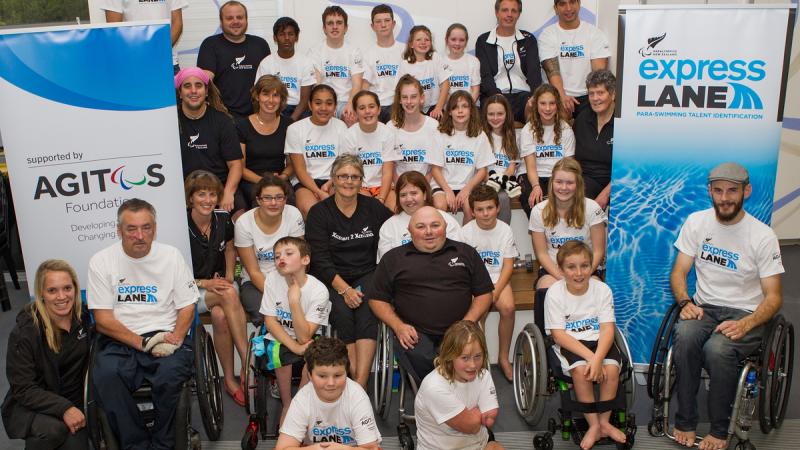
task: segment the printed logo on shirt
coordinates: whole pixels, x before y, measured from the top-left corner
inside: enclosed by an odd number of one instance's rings
[[[448,164],[468,166],[475,166],[474,157],[474,151],[452,149],[451,144],[448,144],[445,149],[445,163]]]
[[[470,88],[470,77],[467,75],[451,75],[448,80],[451,88]]]
[[[580,44],[580,45],[569,44],[562,41],[560,48],[560,58],[585,58],[585,50],[584,45]]]
[[[595,331],[599,331],[600,327],[599,318],[597,316],[589,318],[572,321],[566,320],[565,330],[569,332],[578,333],[591,330]]]
[[[416,163],[425,163],[426,149],[405,149],[403,144],[401,143],[394,149],[401,154],[402,158],[401,162]]]
[[[282,76],[280,72],[275,72],[275,76],[279,78],[288,90],[297,90],[299,81],[297,77],[291,76]]]
[[[117,303],[157,303],[158,301],[155,294],[159,291],[156,285],[117,285]]]
[[[564,157],[563,149],[563,145],[536,145],[535,147],[536,157],[539,158],[560,158],[559,159]]]
[[[348,427],[340,428],[335,425],[324,426],[321,421],[316,421],[316,424],[312,428],[312,443],[325,442],[334,442],[345,445],[349,445],[355,441],[352,428]]]
[[[511,52],[504,52],[503,57],[503,62],[505,66],[513,66],[515,63],[515,55],[513,51]]]
[[[329,60],[326,60],[324,64],[325,78],[349,78],[350,71],[348,66],[338,65],[331,64]]]
[[[462,262],[458,262],[459,257],[455,257],[450,260],[448,264],[449,267],[466,267],[466,264]]]
[[[550,236],[548,239],[552,248],[556,249],[560,249],[566,242],[573,241],[580,241],[582,242],[586,239],[582,236],[557,236],[555,231],[552,231]]]
[[[242,64],[242,62],[246,59],[246,55],[242,55],[241,57],[236,57],[235,56],[234,61],[231,65],[232,70],[252,70],[254,65],[250,64]]]
[[[208,144],[195,144],[195,142],[199,139],[200,135],[199,131],[196,135],[193,135],[189,136],[189,141],[187,145],[188,148],[194,148],[200,150],[206,150],[208,146],[206,145]]]
[[[370,430],[374,430],[376,428],[376,424],[374,418],[370,415],[364,415],[359,421],[362,426],[365,427]]]
[[[306,139],[306,142],[304,146],[305,156],[308,159],[331,159],[336,157],[336,146],[332,144],[311,144],[311,139]]]
[[[499,251],[494,251],[489,250],[485,251],[479,251],[479,254],[483,261],[486,266],[500,266],[500,262],[501,254]]]
[[[428,77],[430,78],[420,79],[419,81],[422,87],[423,91],[427,91],[433,89],[435,86],[434,78],[432,77]]]
[[[276,302],[276,317],[278,321],[284,328],[293,329],[292,313],[290,311],[286,311],[278,307],[282,302]]]
[[[258,248],[256,252],[256,255],[258,262],[269,262],[274,261],[274,252],[272,249]]]
[[[510,164],[510,160],[509,160],[508,156],[503,153],[499,152],[495,152],[494,155],[496,159],[495,165],[499,167],[507,168]]]
[[[379,60],[375,60],[375,69],[378,77],[383,78],[396,77],[398,72],[399,66],[398,64],[381,64]]]
[[[342,236],[335,232],[331,232],[331,237],[340,241],[344,242],[349,241],[354,239],[358,239],[373,238],[375,233],[367,226],[362,229],[362,230],[358,232],[352,233],[348,236]]]
[[[381,152],[372,152],[368,151],[366,152],[362,152],[362,147],[358,148],[359,155],[362,161],[363,166],[379,166],[383,164],[382,156]]]
[[[731,251],[712,245],[707,241],[702,244],[702,248],[699,257],[700,259],[709,263],[714,264],[731,271],[736,272],[738,271],[737,263],[740,258],[740,254],[735,252]]]

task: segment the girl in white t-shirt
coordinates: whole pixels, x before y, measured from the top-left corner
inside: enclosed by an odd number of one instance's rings
[[[358,383],[347,377],[347,369],[350,365],[346,346],[340,339],[321,337],[310,344],[306,350],[304,356],[311,382],[302,387],[296,394],[280,429],[280,435],[276,444],[276,450],[302,449],[317,450],[324,448],[332,450],[354,449],[378,449],[382,439],[376,423],[370,400],[366,393]]]
[[[425,94],[419,81],[411,75],[407,74],[400,77],[395,88],[394,102],[392,108],[390,125],[395,133],[395,150],[401,158],[396,165],[396,177],[408,171],[417,171],[425,175],[427,180],[431,180],[429,159],[441,150],[441,135],[438,131],[438,122],[430,117],[424,115],[422,111],[425,100]]]
[[[507,99],[501,94],[495,94],[485,99],[482,105],[482,123],[493,152],[495,161],[488,169],[489,175],[493,170],[499,177],[507,176],[509,180],[519,183],[523,180],[525,172],[525,165],[520,163],[520,159],[514,123],[513,112]],[[510,225],[511,215],[511,205],[508,190],[510,190],[508,183],[506,188],[498,191],[500,210],[497,218]]]
[[[520,134],[519,145],[521,154],[526,166],[528,180],[531,186],[530,190],[523,188],[523,204],[531,208],[537,203],[543,200],[544,193],[548,192],[548,182],[554,164],[563,157],[575,155],[575,137],[571,127],[563,118],[568,116],[563,106],[558,90],[550,84],[542,84],[535,90],[531,101],[533,105],[528,123],[524,126]]]
[[[406,48],[403,57],[403,61],[399,68],[399,74],[409,74],[413,76],[420,82],[425,94],[425,104],[427,115],[439,121],[443,114],[443,110],[450,92],[449,80],[450,72],[441,57],[434,51],[432,41],[432,34],[429,28],[423,25],[416,25],[410,30]]]
[[[341,140],[347,128],[346,124],[335,117],[337,101],[336,93],[329,85],[317,84],[312,89],[309,105],[312,116],[294,123],[288,127],[285,148],[285,153],[289,154],[297,181],[294,187],[297,207],[305,218],[310,207],[331,195],[332,185],[330,174],[332,163],[341,150]]]
[[[471,190],[485,179],[488,173],[487,168],[495,162],[488,139],[482,128],[479,114],[470,94],[465,91],[456,91],[448,100],[445,114],[439,126],[444,146],[438,153],[438,160],[431,160],[431,170],[434,181],[434,206],[439,209],[455,213],[459,210],[464,211],[463,224],[469,222],[473,216],[468,201]]]
[[[458,90],[464,90],[469,92],[476,103],[478,100],[480,89],[480,62],[475,56],[465,53],[468,41],[468,32],[465,26],[460,23],[454,23],[449,26],[446,32],[445,41],[448,52],[446,62],[451,73],[449,78],[449,82],[451,93]]]
[[[408,227],[411,216],[420,208],[424,206],[433,206],[431,188],[424,176],[418,171],[410,171],[402,174],[396,181],[396,197],[397,213],[386,221],[381,227],[379,234],[378,262],[389,250],[411,242],[411,237]],[[443,211],[443,216],[446,223],[446,237],[452,240],[461,241],[460,234],[461,226],[453,216]]]
[[[392,184],[396,161],[400,159],[399,153],[394,149],[395,139],[394,132],[386,125],[379,121],[380,111],[380,104],[378,96],[374,92],[362,90],[353,97],[352,102],[358,123],[348,129],[343,140],[342,153],[351,153],[359,156],[363,164],[364,174],[361,190],[361,194],[376,198],[388,208],[394,211],[395,201]]]
[[[615,323],[612,292],[606,284],[592,276],[592,251],[584,242],[570,241],[560,248],[557,257],[558,264],[565,277],[551,286],[547,293],[544,306],[545,328],[555,341],[554,350],[561,364],[562,370],[571,376],[577,401],[583,403],[613,400],[616,396],[622,359],[621,354],[614,344]],[[583,413],[590,427],[585,433],[580,445],[584,449],[589,449],[601,438],[608,437],[617,442],[625,443],[626,435],[609,422],[611,410],[597,413]],[[599,399],[595,399],[594,382],[599,383]]]
[[[604,259],[606,247],[605,213],[594,200],[585,198],[582,172],[579,163],[572,157],[566,157],[557,162],[554,166],[548,192],[548,199],[537,204],[532,211],[529,224],[535,256],[541,266],[536,286],[538,295],[544,295],[538,291],[549,288],[554,282],[563,278],[564,274],[556,262],[556,256],[559,248],[567,242],[575,240],[585,242],[592,250],[593,256],[591,269],[595,272]]]
[[[504,448],[500,443],[489,441],[488,429],[493,426],[499,411],[499,405],[494,384],[488,366],[488,352],[484,334],[475,322],[463,320],[453,324],[446,332],[441,343],[439,355],[434,361],[435,370],[428,374],[421,383],[415,399],[415,415],[419,450],[457,449],[478,450],[498,450]]]
[[[291,188],[286,181],[275,175],[266,173],[254,187],[255,199],[258,206],[242,214],[235,224],[235,233],[234,244],[243,267],[240,297],[243,305],[251,320],[256,323],[261,323],[263,317],[259,312],[267,276],[275,270],[273,246],[281,238],[285,236],[303,237],[305,233],[304,221],[298,209],[285,203]]]

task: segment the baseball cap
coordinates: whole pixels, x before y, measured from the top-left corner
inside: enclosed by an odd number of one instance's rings
[[[713,168],[708,175],[708,182],[710,183],[714,181],[721,180],[729,181],[734,183],[747,184],[749,183],[749,175],[747,170],[742,166],[734,162],[725,162]]]

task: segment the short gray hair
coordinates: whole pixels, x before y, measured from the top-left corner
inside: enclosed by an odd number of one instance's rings
[[[346,166],[351,166],[357,169],[360,173],[363,178],[364,174],[363,163],[358,155],[354,154],[345,153],[337,156],[332,165],[330,175],[332,181],[335,177],[337,172],[342,168]]]
[[[603,86],[610,93],[614,93],[616,89],[616,77],[610,70],[604,69],[593,71],[586,77],[586,85],[587,89],[592,87]]]
[[[126,211],[137,212],[142,210],[146,210],[151,213],[154,223],[156,219],[156,211],[153,205],[146,201],[141,199],[135,198],[124,200],[124,202],[119,206],[117,213],[117,221],[120,226],[121,224],[121,218],[122,214]]]

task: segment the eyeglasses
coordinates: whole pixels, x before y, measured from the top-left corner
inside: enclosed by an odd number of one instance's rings
[[[285,195],[279,195],[273,196],[268,195],[264,196],[256,197],[257,200],[267,203],[273,202],[273,201],[277,202],[281,202],[285,201],[286,197]]]
[[[338,174],[340,175],[336,175],[337,180],[344,182],[349,180],[352,181],[359,181],[363,178],[362,175],[358,175]]]

